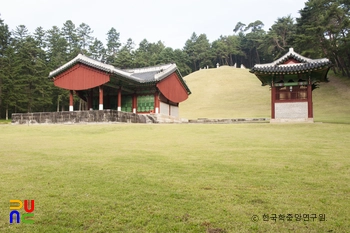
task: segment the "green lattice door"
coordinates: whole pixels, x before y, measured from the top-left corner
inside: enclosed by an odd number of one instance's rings
[[[132,96],[122,96],[121,101],[122,99],[121,103],[122,107],[121,105],[121,111],[128,112],[132,112]]]
[[[152,95],[142,95],[137,97],[137,112],[149,112],[153,110],[154,110],[154,96]]]

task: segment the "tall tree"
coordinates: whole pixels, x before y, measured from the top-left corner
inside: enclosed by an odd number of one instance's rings
[[[245,63],[244,66],[251,67],[258,63],[261,63],[262,59],[261,48],[265,39],[266,33],[263,29],[264,24],[259,19],[247,25],[246,27],[243,23],[239,22],[236,26],[233,31],[235,32],[239,32],[238,36],[240,43],[240,49],[243,54],[244,52],[245,61],[241,61],[241,63]],[[243,58],[243,56],[240,57]]]
[[[261,61],[259,51],[260,47],[264,40],[264,37],[266,32],[262,29],[264,25],[260,20],[258,20],[254,22],[249,24],[245,29],[245,31],[251,30],[250,31],[250,32],[246,34],[247,42],[246,46],[247,45],[246,49],[249,50],[248,57],[252,58],[250,59],[250,67],[254,66],[257,63],[261,63]]]
[[[72,55],[68,54],[67,51],[69,51],[67,41],[64,36],[61,30],[57,26],[53,26],[50,30],[47,31],[47,44],[48,48],[46,53],[48,58],[48,67],[50,71],[56,69],[70,60]],[[60,109],[64,110],[65,103],[68,103],[69,98],[69,94],[66,90],[56,87],[52,87],[51,101],[57,105],[56,109]]]
[[[133,40],[130,38],[129,38],[126,43],[121,49],[119,52],[117,57],[112,65],[114,65],[122,69],[130,68],[134,68],[134,53],[133,55],[134,44]]]
[[[89,46],[93,43],[93,39],[94,39],[92,35],[93,31],[90,27],[90,26],[84,23],[80,24],[77,30],[77,34],[79,41],[79,45],[82,53],[87,53],[88,51]]]
[[[106,51],[104,47],[103,43],[96,38],[95,39],[92,45],[90,45],[89,52],[92,58],[93,58],[100,61],[105,62],[106,60]]]
[[[349,39],[349,33],[350,25],[349,14],[350,2],[343,0],[309,0],[304,8],[300,12],[301,17],[297,19],[297,36],[296,41],[300,50],[304,51],[304,55],[314,57],[325,56],[331,59],[337,68],[341,71],[344,76],[350,77],[350,72],[349,68],[350,62]]]
[[[16,85],[15,87],[16,77],[14,68],[15,58],[14,60],[15,54],[14,50],[12,46],[9,46],[5,52],[3,59],[0,59],[1,67],[0,76],[2,76],[2,82],[0,86],[0,89],[2,89],[2,93],[3,101],[2,100],[4,111],[5,109],[5,118],[7,121],[9,117],[9,113],[11,113],[14,109],[15,111],[14,106],[16,106],[17,99],[19,91],[21,91]],[[6,75],[1,75],[1,74],[5,74]]]
[[[218,63],[222,65],[228,65],[233,66],[237,61],[237,56],[241,55],[239,48],[239,42],[238,37],[234,35],[235,36],[230,35],[232,36],[220,36],[220,38],[212,43],[212,50],[215,55],[214,64]]]
[[[190,39],[187,40],[185,44],[184,50],[188,55],[190,59],[192,62],[192,67],[191,67],[193,71],[197,70],[201,67],[207,67],[207,66],[211,67],[213,66],[212,61],[213,56],[214,56],[211,52],[211,46],[207,37],[206,34],[200,34],[198,37],[196,33],[193,33]]]
[[[45,30],[42,27],[38,27],[38,29],[37,27],[34,33],[34,38],[37,43],[37,46],[44,50],[46,49],[46,34]]]
[[[165,63],[163,64],[171,63],[175,63],[180,71],[182,75],[186,75],[190,73],[191,73],[191,69],[187,64],[189,63],[189,59],[187,54],[181,50],[179,49],[173,50],[172,48],[168,47],[164,49],[163,49],[159,55],[159,63]]]
[[[195,44],[198,38],[197,34],[194,31],[189,39],[187,40],[185,44],[184,49],[183,49],[185,53],[187,53],[188,56],[191,61],[191,65],[192,71],[195,71],[199,69],[198,65],[197,64],[198,56],[197,52],[195,48]]]
[[[52,29],[48,30],[47,33],[47,47],[48,45],[47,53],[50,64],[50,67],[53,69],[58,67],[62,65],[68,61],[69,59],[67,52],[68,43],[62,34],[61,30],[56,26],[53,26]]]
[[[228,45],[225,43],[225,39],[221,36],[219,40],[213,41],[212,46],[212,50],[214,51],[216,58],[215,62],[216,62],[222,65],[228,65],[229,59],[228,49]]]
[[[70,59],[74,57],[80,52],[79,45],[79,40],[77,32],[77,29],[75,25],[71,20],[67,20],[64,24],[62,28],[61,33],[67,42],[67,53]]]
[[[9,80],[9,73],[7,69],[9,65],[9,49],[11,34],[8,27],[0,17],[0,70],[0,119],[2,116],[2,110],[3,108],[4,100],[6,101],[8,98],[4,92],[4,90],[8,84]]]
[[[174,54],[175,62],[179,69],[182,75],[187,75],[191,73],[192,71],[189,65],[187,64],[190,64],[190,60],[187,54],[183,51],[179,49],[175,49],[174,52]]]
[[[118,53],[119,49],[121,45],[120,40],[120,33],[117,32],[115,28],[112,27],[107,33],[107,47],[106,52],[107,58],[106,58],[107,63],[114,63],[114,59],[115,59]]]
[[[264,62],[271,62],[276,59],[280,57],[286,53],[290,47],[295,47],[295,42],[296,25],[293,18],[289,15],[286,17],[278,18],[275,22],[271,27],[267,33],[262,46],[262,49],[266,55]]]
[[[150,43],[145,39],[140,42],[138,49],[135,52],[135,56],[134,65],[138,67],[142,67],[151,66],[157,65],[159,62],[159,55],[165,48],[164,44],[160,41],[156,43]]]
[[[238,22],[233,30],[233,32],[237,33],[238,32],[243,32],[245,27],[246,27],[246,24],[242,23],[243,22]]]
[[[43,111],[47,108],[51,101],[49,97],[51,89],[48,87],[47,72],[45,61],[41,59],[43,53],[42,49],[38,47],[38,42],[31,36],[29,35],[24,38],[20,37],[14,40],[14,47],[16,52],[14,58],[14,75],[15,73],[14,88],[16,91],[16,105],[15,107],[21,111],[31,112],[35,110],[39,110]],[[20,31],[15,31],[15,35],[19,33],[24,28],[18,28]]]

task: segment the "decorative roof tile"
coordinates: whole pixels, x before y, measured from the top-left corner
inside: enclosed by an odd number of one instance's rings
[[[122,70],[118,69],[111,65],[103,63],[94,59],[88,57],[82,54],[80,54],[73,59],[55,70],[49,73],[49,78],[52,78],[70,68],[76,64],[81,63],[100,70],[110,73],[118,74],[125,77],[129,77],[131,75],[130,74]]]
[[[295,52],[294,52],[293,48],[290,48],[288,53],[283,56],[275,61],[271,63],[263,64],[257,64],[249,71],[252,73],[263,73],[267,74],[272,73],[286,74],[290,74],[298,72],[303,73],[327,67],[328,68],[333,64],[327,58],[317,59],[313,59],[307,58]],[[284,64],[284,63],[292,59],[297,61],[300,63]]]

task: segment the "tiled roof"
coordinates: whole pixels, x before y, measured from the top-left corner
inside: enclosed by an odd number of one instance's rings
[[[157,72],[158,74],[158,71],[149,71],[151,72],[137,73],[132,74],[132,77],[135,77],[145,81],[154,81],[154,76]]]
[[[131,77],[130,73],[124,71],[120,69],[118,69],[111,65],[103,63],[94,59],[93,59],[81,54],[80,54],[67,63],[63,65],[55,70],[49,73],[49,78],[53,78],[58,75],[62,73],[73,66],[79,63],[81,63],[109,73],[116,74],[120,75],[124,77],[128,77],[132,78],[130,79],[135,79],[135,81],[142,81],[134,77]]]
[[[166,77],[170,74],[177,70],[177,66],[174,64],[165,64],[167,65],[162,65],[150,67],[126,70],[124,71],[131,73],[132,78],[133,77],[138,78],[145,82],[159,81]]]
[[[55,70],[49,73],[49,78],[53,78],[69,69],[76,64],[81,63],[94,68],[104,71],[113,75],[121,76],[128,79],[140,84],[160,81],[165,78],[169,76],[171,73],[176,72],[179,74],[180,81],[181,81],[188,93],[191,93],[188,87],[184,81],[180,73],[177,68],[176,64],[169,64],[143,68],[124,70],[119,69],[111,65],[107,64],[101,62],[81,54],[79,55],[67,63],[63,65]]]
[[[80,54],[72,60],[53,71],[49,73],[49,78],[53,78],[58,75],[62,73],[76,64],[81,63],[100,70],[113,74],[122,76],[141,83],[156,81],[162,80],[163,78],[167,77],[168,74],[173,72],[177,70],[177,66],[174,64],[170,64],[151,67],[140,68],[138,69],[122,70],[108,64],[106,64],[81,54]]]
[[[293,48],[290,48],[288,53],[283,56],[277,60],[271,63],[263,64],[257,64],[249,71],[252,73],[264,73],[268,74],[271,73],[288,74],[299,73],[303,73],[319,69],[328,68],[333,64],[327,58],[317,59],[310,59],[303,56],[295,52],[294,52]],[[297,61],[300,63],[287,64],[283,64],[287,61],[292,59]]]

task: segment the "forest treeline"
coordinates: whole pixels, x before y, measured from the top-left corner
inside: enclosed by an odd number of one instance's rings
[[[287,52],[290,47],[294,47],[296,51],[307,57],[314,58],[328,57],[334,64],[333,71],[344,76],[350,77],[350,14],[350,4],[348,0],[309,0],[300,11],[300,17],[295,19],[290,16],[285,16],[277,19],[273,25],[266,32],[263,28],[264,24],[259,19],[254,22],[239,22],[232,26],[232,35],[221,36],[217,40],[210,42],[205,34],[198,35],[194,32],[186,42],[183,49],[174,49],[166,46],[160,41],[153,43],[144,39],[137,46],[130,37],[126,42],[120,42],[120,34],[113,26],[106,34],[106,44],[93,36],[93,29],[84,23],[76,25],[71,20],[67,20],[62,27],[54,26],[48,31],[39,26],[34,32],[29,32],[25,25],[20,25],[11,30],[6,23],[6,19],[0,18],[0,118],[4,118],[15,112],[57,111],[68,109],[68,92],[57,88],[47,79],[49,72],[64,64],[81,53],[103,62],[122,68],[135,68],[167,63],[176,63],[183,76],[204,67],[216,67],[216,64],[233,66],[235,63],[239,68],[242,64],[249,69],[256,64],[271,62]]]

